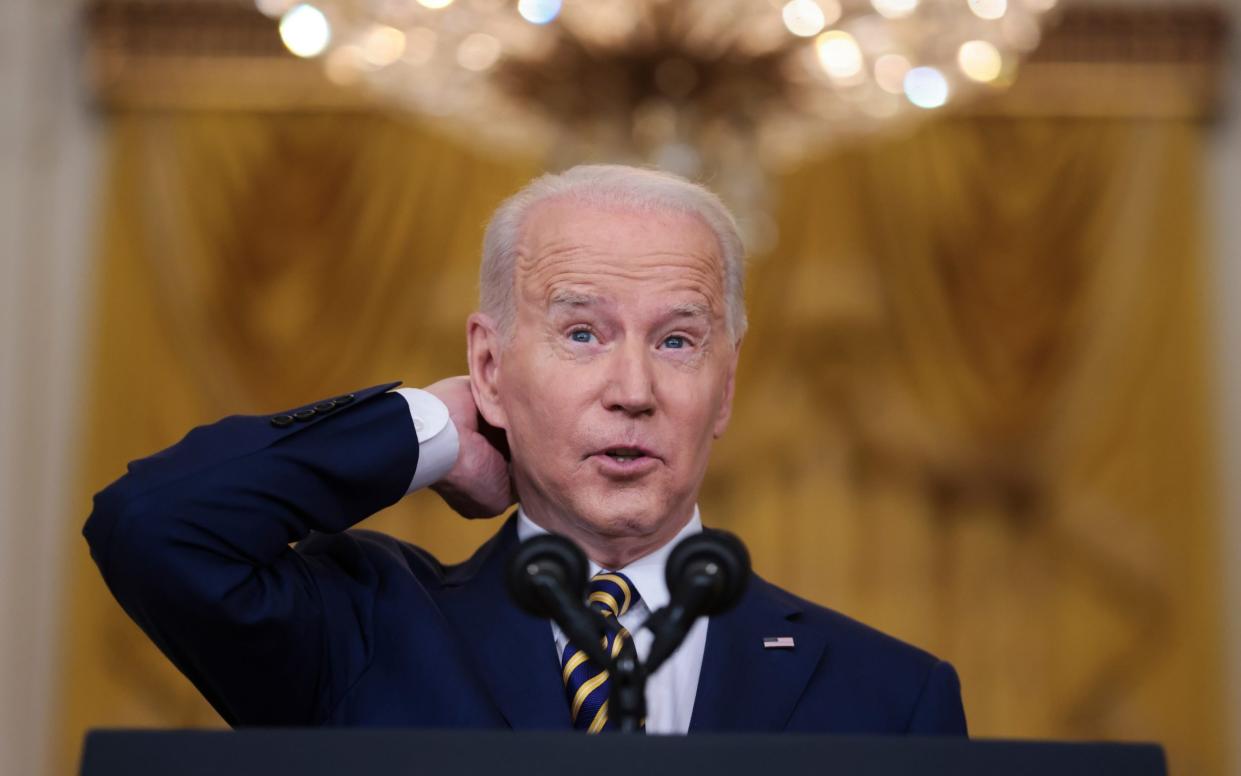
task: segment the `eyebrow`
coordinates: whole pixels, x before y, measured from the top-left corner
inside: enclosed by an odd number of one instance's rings
[[[691,302],[686,302],[674,305],[670,309],[670,313],[676,317],[709,317],[710,313],[709,306],[701,303]]]
[[[553,292],[549,300],[549,307],[559,307],[563,306],[572,307],[582,307],[596,304],[601,300],[596,296],[576,291],[560,289]]]

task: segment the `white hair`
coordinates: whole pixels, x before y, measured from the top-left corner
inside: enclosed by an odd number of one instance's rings
[[[485,231],[480,272],[480,309],[497,320],[501,331],[512,332],[515,315],[516,258],[527,216],[537,204],[556,198],[566,198],[580,203],[650,212],[670,211],[697,216],[711,230],[719,243],[727,304],[724,316],[730,336],[736,340],[744,334],[747,324],[744,302],[744,247],[733,217],[719,197],[704,187],[671,173],[621,165],[579,165],[560,173],[544,174],[504,201],[494,213]]]

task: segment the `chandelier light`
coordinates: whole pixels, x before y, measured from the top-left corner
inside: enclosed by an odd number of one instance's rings
[[[1038,45],[1042,19],[1056,0],[432,0],[256,0],[260,11],[279,20],[282,39],[294,55],[322,58],[328,76],[338,84],[367,86],[388,100],[445,123],[475,143],[543,155],[553,167],[592,159],[652,164],[691,176],[707,176],[742,213],[761,212],[767,171],[782,168],[836,140],[888,126],[1011,84],[1021,57]]]

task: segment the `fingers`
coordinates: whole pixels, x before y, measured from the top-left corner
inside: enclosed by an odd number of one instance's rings
[[[467,518],[490,517],[504,512],[515,500],[509,464],[511,457],[505,430],[488,424],[477,408],[468,378],[454,377],[439,381],[426,389],[443,401],[458,432],[460,451],[456,465],[433,489],[457,512]]]

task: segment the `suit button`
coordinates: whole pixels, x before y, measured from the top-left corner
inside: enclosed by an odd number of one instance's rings
[[[354,401],[355,397],[353,394],[343,395],[332,400],[337,406],[342,406]]]
[[[316,415],[318,414],[315,409],[305,409],[293,413],[293,418],[300,422],[308,421]]]
[[[293,416],[286,414],[282,414],[272,417],[270,420],[271,425],[278,427],[285,427],[291,425],[294,421]]]
[[[326,402],[321,402],[315,405],[313,409],[321,413],[329,412],[335,409],[337,405],[334,401],[324,401]]]

